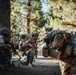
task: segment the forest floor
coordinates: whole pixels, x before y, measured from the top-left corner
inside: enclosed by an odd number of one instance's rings
[[[43,56],[39,56],[36,60],[35,58],[35,62],[32,63],[36,66],[34,67],[23,65],[18,66],[20,67],[16,67],[10,68],[4,71],[0,72],[0,75],[61,75],[59,64],[59,60],[51,58],[44,58]],[[76,75],[76,67],[73,67],[71,73],[73,74],[71,75]],[[12,58],[15,59],[19,59],[17,58]],[[25,58],[25,60],[26,60],[26,59]],[[17,64],[18,64],[18,63],[17,62]]]
[[[32,63],[36,66],[34,67],[23,65],[22,65],[18,62],[20,62],[18,56],[13,57],[12,60],[13,61],[15,61],[15,67],[10,68],[4,71],[0,72],[0,75],[61,75],[61,73],[59,65],[60,60],[56,59],[50,57],[46,58],[42,56],[42,46],[41,46],[38,51],[38,58],[34,60],[36,61]],[[72,67],[71,73],[72,75],[76,75],[76,67]],[[21,61],[23,61],[23,60],[26,61],[26,58],[27,57],[22,57]],[[25,58],[25,60],[23,59]],[[20,65],[19,66],[19,64],[20,64]]]

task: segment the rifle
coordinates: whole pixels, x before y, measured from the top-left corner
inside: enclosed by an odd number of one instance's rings
[[[44,44],[44,42],[40,44],[37,48],[38,48]]]

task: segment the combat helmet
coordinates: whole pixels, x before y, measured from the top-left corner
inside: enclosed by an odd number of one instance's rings
[[[34,33],[33,32],[32,37],[38,37],[39,33]]]
[[[9,28],[5,27],[1,27],[3,28],[0,28],[0,34],[6,37],[7,36],[9,36],[10,32]]]

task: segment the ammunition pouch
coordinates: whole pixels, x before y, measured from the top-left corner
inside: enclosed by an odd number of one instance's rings
[[[49,50],[47,46],[45,48],[44,46],[42,50],[42,54],[44,57],[48,57],[49,55]]]

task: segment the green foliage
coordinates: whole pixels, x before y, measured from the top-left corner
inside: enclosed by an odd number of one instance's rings
[[[44,18],[44,14],[41,10],[42,6],[40,0],[31,0],[31,4],[29,7],[26,2],[19,2],[16,0],[11,0],[11,29],[13,33],[13,35],[18,34],[16,33],[22,34],[20,33],[25,33],[26,31],[27,20],[26,19],[28,12],[29,9],[31,13],[31,20],[30,25],[31,27],[30,27],[31,31],[31,33],[36,32],[34,31],[40,32],[42,27],[45,25],[46,21],[45,16]],[[15,35],[14,39],[16,40],[17,35],[16,37]],[[32,28],[33,26],[33,29],[31,29]],[[32,26],[31,25],[32,23]]]
[[[57,28],[57,25],[59,27],[63,26],[61,25],[75,26],[76,24],[76,5],[75,0],[57,0],[59,1],[55,0],[49,0],[51,7],[52,5],[52,10],[51,8],[49,15],[48,13],[51,25],[53,25],[53,27]],[[61,26],[59,26],[59,25],[60,25]],[[66,27],[65,26],[65,28],[66,28]]]
[[[44,13],[41,11],[41,8],[42,8],[40,0],[33,0],[33,1],[31,1],[31,6],[27,6],[27,3],[21,2],[21,3],[18,3],[16,0],[13,0],[11,1],[11,23],[13,26],[10,27],[13,27],[13,29],[16,29],[16,27],[18,28],[19,27],[21,26],[21,23],[25,25],[26,26],[26,24],[24,24],[25,22],[23,23],[23,21],[24,19],[26,19],[26,17],[28,12],[27,12],[27,9],[31,11],[31,15],[32,17],[31,17],[31,23],[33,23],[33,25],[36,25],[40,29],[40,27],[43,27],[45,25],[46,19],[44,18]],[[21,17],[23,20],[20,19]],[[25,16],[25,17],[22,17],[22,16]],[[20,11],[20,10],[22,10]],[[20,22],[21,22],[21,23]]]
[[[40,28],[44,26],[46,22],[46,18],[45,20],[44,15],[42,11],[38,11],[37,15],[35,16],[37,17],[32,20],[34,25],[38,26]]]

